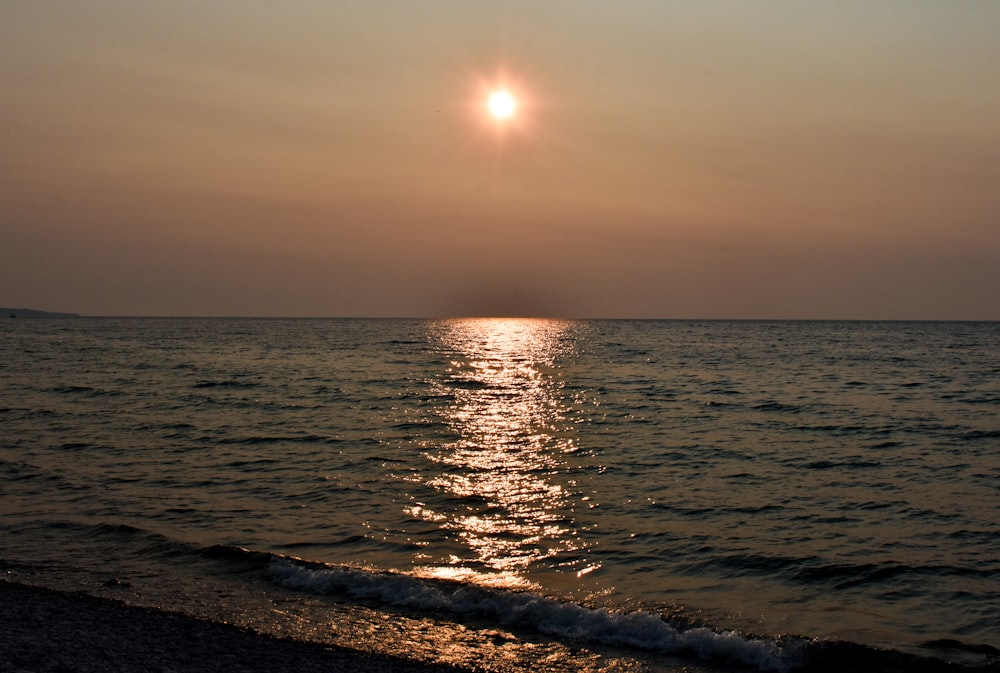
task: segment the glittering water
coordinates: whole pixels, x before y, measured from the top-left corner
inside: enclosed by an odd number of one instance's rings
[[[779,670],[804,661],[778,634],[797,633],[799,651],[822,637],[977,663],[1000,645],[1000,323],[659,322],[655,321],[79,319],[6,321],[0,325],[0,510],[0,562],[15,576],[55,586],[99,587],[109,573],[126,577],[149,602],[225,618],[303,631],[330,610],[363,631],[379,619],[364,610],[410,610],[417,621],[451,615],[430,629],[456,643],[482,620],[523,630],[503,639],[553,638],[543,656],[524,644],[518,661],[537,668],[582,667],[579,651],[549,651],[564,641],[620,649],[600,655],[598,668],[640,652],[644,667],[675,655],[715,664],[719,658]],[[481,664],[486,642],[477,637],[461,655],[429,651],[422,658]],[[262,591],[298,607],[258,609]],[[739,645],[718,639],[731,630]]]

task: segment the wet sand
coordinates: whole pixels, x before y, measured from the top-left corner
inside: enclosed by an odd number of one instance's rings
[[[356,672],[362,673],[460,673],[461,669],[360,653],[347,649],[272,637],[232,626],[144,608],[128,606],[115,601],[78,594],[69,594],[0,580],[0,670],[15,673],[163,672],[180,673],[231,671],[270,673]]]

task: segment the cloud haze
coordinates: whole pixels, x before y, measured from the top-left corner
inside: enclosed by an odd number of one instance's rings
[[[462,3],[174,2],[35,3],[7,1],[0,31],[0,241],[0,304],[108,315],[422,316],[500,314],[612,317],[1000,319],[1000,40],[1000,5],[989,2],[696,3],[507,3],[489,8]],[[523,96],[515,122],[500,130],[484,111],[484,90],[503,79]]]

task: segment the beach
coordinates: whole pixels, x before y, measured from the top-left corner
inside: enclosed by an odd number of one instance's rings
[[[442,665],[431,665],[384,656],[372,655],[337,647],[273,637],[245,629],[173,613],[126,605],[114,600],[75,593],[67,593],[6,581],[0,583],[0,670],[16,673],[96,672],[100,671],[193,673],[218,670],[270,673],[293,672],[300,673],[343,671],[374,673],[456,673],[464,669]]]
[[[197,673],[222,670],[246,673],[330,673],[459,673],[477,671],[528,671],[520,661],[497,667],[497,660],[467,667],[428,663],[337,646],[277,637],[250,629],[174,613],[125,604],[117,600],[76,592],[68,593],[7,580],[0,582],[0,669],[6,673],[82,673],[115,671],[123,673]],[[849,651],[827,657],[819,656],[811,660],[807,670],[824,673],[858,672],[865,673],[926,673],[964,670],[950,663],[913,657],[900,658],[891,653],[853,652]],[[606,659],[602,667],[581,669],[626,672],[641,670],[675,673],[703,673],[748,669],[743,666],[716,668],[699,664],[661,663],[648,669],[634,661]],[[983,673],[995,673],[997,666],[987,665],[977,669]],[[378,643],[357,643],[360,648],[378,649]]]

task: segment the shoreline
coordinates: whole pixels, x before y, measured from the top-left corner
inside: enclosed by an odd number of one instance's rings
[[[198,673],[221,670],[242,671],[248,673],[315,673],[337,671],[364,673],[462,673],[467,669],[366,653],[341,647],[281,638],[230,625],[145,607],[130,606],[111,599],[65,592],[4,580],[0,584],[0,670],[39,673],[57,672],[96,673],[111,670],[129,672],[169,671],[173,673]]]

